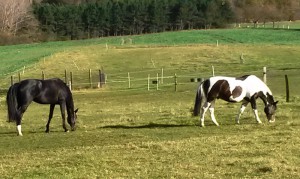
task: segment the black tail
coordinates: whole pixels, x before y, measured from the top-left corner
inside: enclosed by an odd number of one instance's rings
[[[17,83],[13,85],[12,85],[9,89],[7,93],[6,102],[7,102],[8,114],[8,118],[9,122],[11,122],[16,121],[19,117],[18,105],[17,98],[17,88],[19,84]]]
[[[194,116],[198,116],[200,112],[201,105],[202,99],[202,84],[200,84],[197,90],[195,101],[194,109],[193,114]]]

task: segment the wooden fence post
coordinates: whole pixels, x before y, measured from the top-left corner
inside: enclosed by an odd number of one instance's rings
[[[128,87],[130,90],[131,86],[130,73],[128,71]]]
[[[92,88],[92,74],[90,73],[92,73],[90,68],[89,71],[89,78],[90,88]]]
[[[157,77],[156,79],[157,81],[156,86],[156,90],[158,90],[159,86],[159,77],[158,76],[159,76],[157,72]]]
[[[164,72],[163,67],[161,70],[161,84],[163,84]]]
[[[67,74],[67,70],[65,70],[65,83],[67,84],[68,83]]]
[[[177,76],[175,72],[174,76],[175,90],[176,92],[177,90]]]
[[[148,82],[147,87],[149,88],[147,88],[149,92],[150,88],[150,74],[148,74]]]
[[[214,67],[213,65],[212,68],[212,76],[215,76]]]
[[[73,88],[73,74],[74,73],[70,72],[70,85],[69,86],[72,91]]]
[[[286,89],[286,102],[289,102],[289,86],[288,77],[289,76],[285,75],[285,79]]]
[[[43,70],[42,73],[42,80],[45,80],[45,75]]]
[[[241,53],[240,58],[240,63],[243,64],[244,64],[244,60],[243,53]]]
[[[102,88],[104,84],[106,84],[107,77],[103,72],[102,70],[99,70],[99,78],[98,87]]]
[[[98,88],[102,88],[101,77],[101,70],[99,70],[98,76],[99,74],[99,79]]]
[[[15,84],[14,83],[14,76],[11,76],[11,85]]]
[[[21,73],[19,71],[18,75],[19,83],[21,80]]]
[[[265,67],[263,67],[263,80],[266,85],[267,83],[267,75],[266,77],[267,73],[267,68]]]

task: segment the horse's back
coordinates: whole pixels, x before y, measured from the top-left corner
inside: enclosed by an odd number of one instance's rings
[[[254,75],[250,75],[245,81],[245,82],[247,89],[251,94],[250,93],[251,97],[254,93],[261,92],[265,93],[263,94],[270,93],[268,94],[272,95],[272,93],[268,86],[264,83],[261,79]]]
[[[70,97],[70,91],[66,84],[60,79],[58,78],[54,78],[52,79],[41,80],[37,79],[28,79],[24,80],[19,83],[18,92],[20,97],[20,101],[28,102],[30,101],[34,101],[41,104],[56,104],[60,102],[58,101],[64,101],[68,98]]]
[[[71,93],[67,85],[61,79],[57,78],[52,78],[54,79],[41,80],[42,86],[42,87],[40,90],[44,93],[42,94],[40,99],[46,99],[50,101],[52,100],[57,102],[62,101],[64,101],[70,97]]]
[[[203,84],[208,100],[212,100],[216,98],[220,98],[226,101],[233,102],[237,102],[242,101],[245,97],[248,98],[254,94],[261,90],[261,89],[264,84],[261,83],[263,83],[259,78],[254,75],[243,75],[245,76],[237,77],[217,76],[209,78]]]
[[[67,84],[66,86],[65,82],[58,78],[51,78],[53,79],[41,80],[41,82],[44,88],[51,88],[64,89],[64,91],[67,87]]]

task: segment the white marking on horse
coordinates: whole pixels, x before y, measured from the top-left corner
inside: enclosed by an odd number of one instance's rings
[[[17,125],[17,129],[18,133],[19,136],[23,136],[22,132],[21,131],[21,125]]]

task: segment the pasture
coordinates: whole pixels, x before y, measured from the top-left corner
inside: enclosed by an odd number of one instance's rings
[[[300,42],[297,30],[249,29],[227,29],[221,30],[170,32],[137,36],[105,38],[81,41],[56,42],[28,45],[0,47],[1,80],[0,113],[0,173],[2,178],[299,178],[300,168],[300,141],[299,102]],[[32,103],[24,115],[22,129],[24,137],[16,137],[15,124],[6,122],[7,117],[5,99],[5,94],[10,82],[10,76],[20,72],[23,78],[41,78],[41,71],[45,72],[46,78],[57,77],[64,78],[64,70],[74,72],[74,80],[84,85],[89,69],[96,71],[102,68],[108,76],[106,86],[102,89],[78,87],[73,91],[75,106],[79,108],[76,132],[63,133],[59,109],[55,109],[49,134],[44,133],[50,107]],[[195,77],[208,78],[212,73],[212,65],[216,75],[240,76],[246,74],[254,74],[262,78],[262,67],[267,66],[267,83],[279,102],[275,123],[268,123],[263,111],[263,103],[258,99],[258,111],[263,124],[257,125],[249,105],[241,118],[241,125],[236,125],[234,119],[241,104],[230,104],[220,100],[216,102],[215,114],[220,126],[214,126],[207,114],[205,122],[206,127],[199,128],[199,117],[192,117],[191,113],[198,84],[190,82],[190,78]],[[160,71],[163,67],[165,77],[178,75],[178,86],[175,92],[172,78],[166,78],[157,91],[153,83],[147,91],[146,76],[155,77]],[[290,102],[285,102],[285,86],[284,75],[288,75],[290,84]],[[129,72],[133,80],[129,90],[126,78]],[[239,62],[243,53],[244,63]],[[137,80],[144,77],[143,81]],[[124,40],[124,44],[119,43]]]

